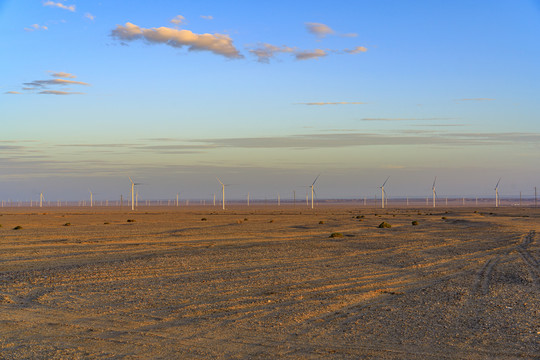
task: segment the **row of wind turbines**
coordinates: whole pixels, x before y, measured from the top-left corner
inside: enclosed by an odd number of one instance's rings
[[[314,199],[316,195],[315,186],[320,176],[320,173],[314,180],[311,185],[307,186],[308,190],[306,194],[306,206],[313,208],[315,207],[315,203]],[[130,183],[131,211],[134,211],[138,204],[138,192],[135,191],[135,187],[143,184],[134,182],[132,178],[128,176]],[[381,191],[381,208],[384,208],[388,206],[388,198],[385,187],[391,177],[389,175],[379,188]],[[231,185],[223,183],[217,176],[216,179],[221,187],[221,205],[224,211],[226,207],[225,192],[225,188]],[[437,176],[435,176],[432,185],[432,205],[434,209],[437,205],[437,194],[436,190]],[[495,207],[499,207],[500,203],[499,190],[499,185],[501,181],[501,178],[499,178],[494,188],[495,194]],[[92,207],[94,203],[92,190],[88,188],[90,195],[90,207]],[[41,191],[39,201],[39,207],[42,207],[45,199]],[[248,191],[247,196],[247,204],[250,205],[250,195]],[[179,205],[179,193],[176,196],[176,204]],[[294,201],[296,204],[296,191],[293,191]],[[216,204],[216,197],[214,193],[214,207]],[[278,193],[278,206],[280,203],[280,198]],[[309,193],[311,196],[311,203],[309,203]],[[535,205],[536,203],[536,187],[535,189]],[[426,198],[426,206],[428,202],[428,198]],[[366,198],[364,198],[364,205],[366,201]],[[407,206],[408,204],[408,197],[407,199]]]
[[[385,209],[385,204],[387,200],[385,193],[384,187],[388,181],[390,177],[387,177],[387,178],[380,187],[381,191],[381,207]],[[434,209],[436,206],[436,200],[437,196],[436,189],[436,184],[437,176],[435,176],[432,186],[432,205]],[[495,191],[495,207],[499,207],[500,202],[499,201],[499,196],[498,189],[501,179],[500,177],[496,184],[494,189]]]

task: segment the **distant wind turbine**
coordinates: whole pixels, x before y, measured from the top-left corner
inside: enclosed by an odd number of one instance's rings
[[[135,210],[135,201],[134,203],[135,197],[135,193],[134,188],[136,185],[140,185],[140,183],[134,183],[132,179],[128,176],[129,179],[131,183],[131,199],[132,211]]]
[[[495,189],[495,197],[496,195],[495,201],[496,199],[495,206],[498,207],[499,205],[499,198],[498,187],[501,179],[500,177],[496,185],[494,191]]]
[[[385,192],[384,187],[387,182],[389,178],[389,175],[386,180],[384,182],[380,188],[381,188],[382,200],[381,198],[382,208],[385,208]]]
[[[221,185],[222,187],[222,209],[225,210],[225,186],[228,186],[228,184],[226,185],[223,183],[222,183],[220,179],[216,177],[216,178]]]
[[[90,207],[93,207],[93,194],[91,190],[89,188],[90,198]]]
[[[315,179],[311,185],[310,184],[311,196],[311,207],[313,210],[314,206],[314,195],[315,191],[314,190],[314,186],[320,175],[320,173]]]
[[[437,178],[436,175],[432,186],[433,202],[433,208],[437,207],[436,206],[436,188],[435,186]]]
[[[43,193],[42,191],[40,194],[40,208],[42,207],[44,198]]]

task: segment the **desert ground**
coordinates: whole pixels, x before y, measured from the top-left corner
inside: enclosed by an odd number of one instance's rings
[[[5,359],[321,359],[442,359],[540,359],[540,209],[512,207],[496,208],[399,208],[380,209],[357,206],[324,205],[313,209],[289,206],[236,206],[224,211],[212,206],[168,207],[141,207],[134,212],[116,207],[28,208],[0,208],[0,358]],[[385,220],[392,228],[377,228]],[[329,237],[334,232],[342,233],[343,237]]]

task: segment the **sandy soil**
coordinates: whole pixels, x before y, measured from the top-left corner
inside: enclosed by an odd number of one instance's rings
[[[380,209],[328,206],[311,210],[289,206],[236,208],[223,212],[209,206],[184,208],[142,208],[134,213],[113,208],[0,209],[0,358],[13,359],[93,359],[142,359],[151,358],[238,359],[252,358],[319,359],[323,358],[432,359],[451,358],[484,359],[540,358],[540,209],[501,208],[495,209]],[[377,227],[384,220],[393,226],[385,230]],[[329,238],[332,232],[342,232],[343,238]]]

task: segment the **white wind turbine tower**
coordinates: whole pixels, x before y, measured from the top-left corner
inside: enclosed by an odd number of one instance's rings
[[[382,204],[382,208],[385,208],[385,192],[384,187],[387,182],[389,178],[389,175],[386,180],[384,182],[380,188],[381,188],[382,200],[381,198]]]
[[[435,175],[435,178],[432,186],[433,202],[433,208],[437,207],[436,206],[436,193],[435,186],[437,177]]]
[[[93,207],[93,194],[91,190],[89,188],[90,198],[90,207]]]
[[[495,206],[498,207],[499,205],[499,198],[498,187],[501,179],[500,177],[496,185],[494,191],[495,189],[495,194],[496,198],[495,199],[496,201]]]
[[[313,210],[314,206],[314,185],[318,179],[320,175],[320,173],[315,179],[311,185],[310,184],[311,196],[311,207]]]
[[[216,178],[221,185],[222,187],[222,209],[225,210],[225,186],[229,186],[222,183],[220,179],[216,177]]]
[[[135,210],[135,201],[134,203],[135,197],[135,193],[134,189],[135,185],[140,185],[140,183],[134,183],[132,179],[128,176],[129,179],[131,183],[131,203],[132,211]]]
[[[43,193],[42,191],[40,194],[40,208],[42,207],[44,198]]]

